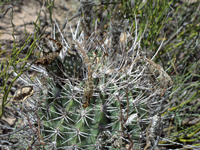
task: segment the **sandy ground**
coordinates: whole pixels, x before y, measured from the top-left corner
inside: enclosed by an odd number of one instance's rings
[[[12,35],[13,29],[13,25],[15,26],[14,35],[16,42],[20,42],[24,40],[25,38],[25,31],[26,29],[26,34],[29,35],[34,32],[34,26],[33,22],[35,22],[38,17],[40,10],[42,10],[39,19],[42,19],[41,24],[46,26],[51,24],[50,18],[48,14],[49,14],[49,12],[46,6],[48,4],[45,4],[43,8],[42,0],[31,0],[33,1],[25,0],[21,0],[15,4],[13,1],[12,6],[12,8],[8,10],[4,17],[0,19],[0,50],[7,50],[8,53],[11,50],[13,41],[13,37]],[[56,21],[61,28],[64,23],[66,18],[70,18],[75,13],[77,9],[80,4],[77,0],[55,0],[55,6],[52,13],[52,19]],[[7,9],[7,8],[11,6],[10,3],[6,3],[8,4],[1,7],[2,8],[0,9],[4,11],[0,14],[1,16]],[[0,55],[0,61],[4,56],[5,55]],[[13,15],[13,19],[11,24],[11,22],[12,15]],[[12,12],[13,9],[13,13]]]

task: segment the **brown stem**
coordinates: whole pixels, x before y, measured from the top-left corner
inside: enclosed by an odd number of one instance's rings
[[[20,109],[21,113],[22,112],[24,116],[26,116],[27,119],[30,127],[32,131],[36,134],[37,134],[39,139],[38,140],[41,145],[43,145],[43,150],[44,148],[44,143],[41,143],[40,140],[41,134],[40,136],[39,132],[37,133],[33,128],[30,122],[30,120],[28,116],[22,111],[21,106]],[[35,126],[34,127],[37,129]]]

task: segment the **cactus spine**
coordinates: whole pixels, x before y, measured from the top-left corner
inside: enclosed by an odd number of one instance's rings
[[[40,132],[45,144],[45,148],[52,149],[114,149],[118,149],[122,150],[131,149],[143,149],[149,147],[153,148],[157,146],[161,135],[162,119],[160,115],[168,106],[166,101],[170,92],[170,88],[172,84],[171,78],[167,74],[162,68],[151,60],[141,55],[140,42],[134,42],[130,34],[125,32],[124,25],[122,29],[116,29],[111,25],[113,35],[108,36],[106,40],[100,44],[96,41],[99,41],[97,34],[92,35],[90,31],[86,31],[86,39],[82,33],[78,39],[73,39],[74,43],[71,48],[63,44],[61,49],[66,53],[61,57],[57,52],[41,58],[36,63],[36,65],[43,65],[43,73],[39,73],[42,78],[36,77],[40,82],[42,87],[38,92],[34,101],[40,117]],[[123,41],[117,36],[124,35]],[[133,43],[128,46],[128,42]],[[51,41],[58,42],[49,38]],[[95,51],[96,55],[92,56]],[[113,32],[117,30],[116,34]],[[120,28],[120,25],[116,27]],[[35,88],[38,86],[35,84]]]
[[[48,95],[41,107],[40,115],[43,123],[43,129],[40,131],[47,146],[54,142],[53,148],[62,149],[126,149],[135,147],[137,149],[145,148],[147,140],[149,143],[149,147],[155,146],[157,138],[161,133],[156,130],[161,128],[162,122],[160,114],[167,105],[166,102],[169,88],[172,84],[171,79],[163,69],[152,61],[143,56],[137,56],[133,55],[128,57],[128,51],[134,51],[130,48],[122,54],[118,54],[118,58],[116,65],[113,66],[113,59],[106,58],[101,47],[106,48],[101,45],[96,45],[95,49],[101,55],[97,56],[99,61],[94,63],[95,57],[88,58],[90,49],[86,49],[85,43],[76,41],[74,47],[77,56],[82,61],[81,68],[83,79],[68,76],[81,71],[76,69],[78,67],[70,68],[69,60],[72,66],[80,60],[72,57],[64,58],[63,67],[57,66],[57,69],[63,68],[62,72],[63,72],[62,76],[49,75],[54,78],[48,84],[52,86],[49,89]],[[95,41],[96,36],[89,38]],[[63,81],[60,83],[56,81]],[[63,79],[63,73],[65,77]]]

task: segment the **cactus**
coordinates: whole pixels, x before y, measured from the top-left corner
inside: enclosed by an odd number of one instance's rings
[[[45,149],[111,149],[118,149],[122,150],[131,149],[144,149],[157,147],[162,129],[162,120],[161,113],[167,109],[169,105],[167,101],[172,83],[171,79],[161,66],[152,61],[141,54],[140,44],[140,40],[135,37],[135,43],[129,33],[126,33],[123,29],[118,31],[121,38],[110,38],[109,35],[104,42],[98,43],[98,38],[97,33],[84,40],[84,34],[76,35],[72,35],[75,37],[72,41],[71,47],[60,43],[54,39],[48,38],[49,40],[54,42],[51,49],[56,49],[55,45],[62,45],[62,49],[52,52],[46,56],[42,56],[31,68],[41,73],[27,83],[32,81],[35,93],[32,97],[34,100],[34,107],[37,111],[40,119],[37,126],[40,127],[39,141],[43,140]],[[110,46],[113,49],[110,55],[109,50]],[[63,43],[67,43],[66,39],[62,39]]]
[[[106,43],[101,45],[96,44],[96,48],[91,53],[90,47],[86,45],[88,41],[76,40],[70,49],[63,45],[63,49],[68,49],[63,58],[58,55],[46,65],[42,65],[46,70],[45,74],[41,73],[42,78],[36,77],[40,81],[42,89],[37,91],[35,105],[38,110],[40,121],[40,132],[45,144],[45,148],[52,149],[141,149],[148,147],[156,147],[161,135],[162,121],[161,114],[168,105],[166,101],[172,81],[165,71],[158,65],[151,60],[139,54],[139,50],[134,50],[134,47],[139,46],[139,42],[132,45],[125,51],[121,49],[122,54],[118,53],[117,60],[109,59],[104,52],[108,45]],[[89,40],[97,41],[96,35]],[[95,50],[97,55],[91,55]],[[112,61],[117,61],[114,66]],[[124,44],[123,41],[119,41],[120,44]],[[127,36],[129,33],[122,33]],[[131,51],[132,55],[128,55]],[[35,63],[38,65],[38,61]]]

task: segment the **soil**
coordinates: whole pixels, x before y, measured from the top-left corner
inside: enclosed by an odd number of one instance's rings
[[[13,24],[14,26],[14,36],[16,43],[21,42],[22,45],[25,38],[25,35],[29,35],[34,32],[34,27],[35,29],[34,23],[38,17],[38,15],[41,11],[41,14],[39,18],[40,21],[41,19],[41,25],[46,26],[51,25],[51,23],[48,8],[47,10],[47,5],[46,3],[43,7],[42,0],[31,0],[33,1],[25,0],[20,0],[17,2],[12,2],[11,6],[10,3],[6,3],[6,5],[1,6],[1,10],[3,10],[4,11],[0,13],[0,15],[3,15],[6,11],[8,7],[12,6],[12,8],[8,10],[4,17],[0,18],[0,47],[1,51],[5,50],[8,52],[10,52],[12,48],[13,40],[12,31],[13,33]],[[52,20],[57,22],[60,28],[61,28],[67,18],[69,18],[76,13],[77,10],[80,4],[77,0],[56,0],[54,6],[52,14]],[[76,18],[72,20],[74,21],[68,22],[73,25],[78,19]],[[5,55],[0,55],[0,60],[2,60],[4,56]],[[13,19],[11,19],[12,17],[12,13],[13,15]]]

